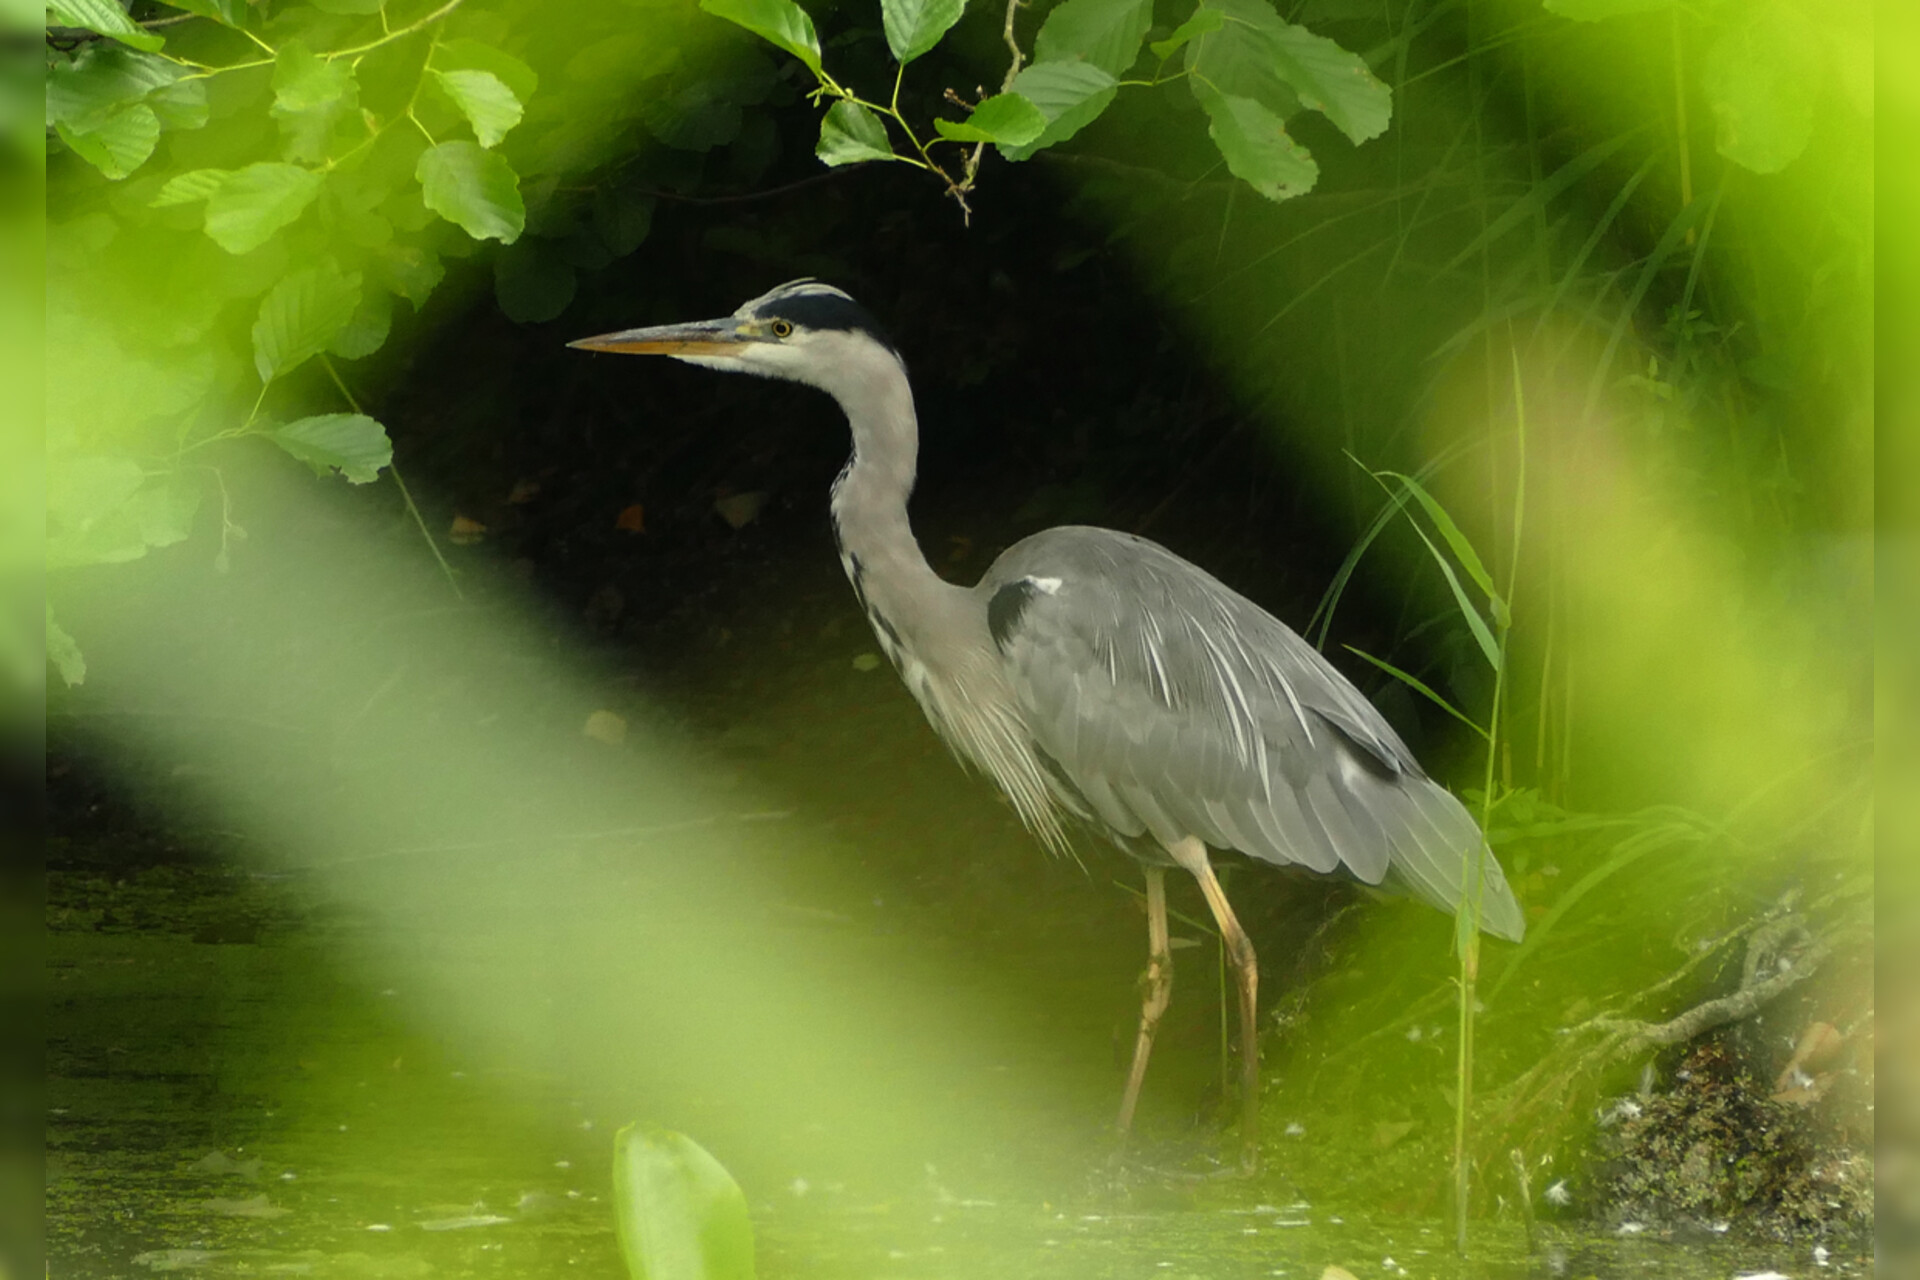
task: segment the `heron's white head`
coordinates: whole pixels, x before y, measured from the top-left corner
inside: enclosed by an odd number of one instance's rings
[[[742,305],[730,316],[721,319],[633,329],[573,341],[569,346],[592,351],[663,355],[705,367],[794,381],[819,387],[847,403],[849,395],[875,379],[904,374],[901,357],[868,311],[843,291],[810,278],[788,282]]]

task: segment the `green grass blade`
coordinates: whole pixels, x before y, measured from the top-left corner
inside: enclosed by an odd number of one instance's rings
[[[1472,603],[1451,563],[1428,536],[1416,524],[1415,529],[1445,577],[1453,593],[1459,609],[1492,669],[1497,672],[1502,668],[1500,648],[1485,621]]]
[[[1597,144],[1573,159],[1535,186],[1492,221],[1441,270],[1442,276],[1451,273],[1522,222],[1543,210],[1549,202],[1606,160],[1637,135],[1638,130],[1631,130],[1607,141]]]
[[[1399,480],[1419,502],[1462,566],[1488,599],[1497,621],[1502,619],[1505,612],[1505,603],[1495,588],[1491,576],[1470,542],[1441,504],[1413,477],[1395,471],[1384,471],[1375,474]]]
[[[1370,663],[1422,694],[1484,739],[1489,739],[1488,732],[1451,704],[1418,678],[1388,662],[1351,645],[1343,646],[1357,656]]]

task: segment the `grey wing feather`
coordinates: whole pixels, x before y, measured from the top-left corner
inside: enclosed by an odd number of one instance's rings
[[[1155,543],[1113,531],[1071,527],[1046,531],[1007,550],[976,589],[986,600],[992,637],[1029,729],[1065,784],[1062,802],[1128,845],[1147,837],[1163,847],[1188,835],[1262,860],[1325,872],[1342,867],[1365,883],[1380,884],[1391,872],[1419,897],[1451,912],[1460,902],[1477,855],[1482,863],[1483,928],[1516,940],[1524,930],[1520,909],[1471,816],[1449,792],[1432,782],[1372,705],[1307,643],[1259,607]]]

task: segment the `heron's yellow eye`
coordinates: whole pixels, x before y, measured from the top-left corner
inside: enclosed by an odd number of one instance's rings
[[[775,337],[784,339],[793,333],[793,326],[789,321],[782,319],[775,319],[770,327],[772,333]]]

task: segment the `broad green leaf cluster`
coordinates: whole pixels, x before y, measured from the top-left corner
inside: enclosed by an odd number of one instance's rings
[[[816,80],[815,98],[832,100],[823,117],[816,154],[828,166],[890,160],[914,165],[937,177],[965,211],[987,144],[1014,162],[1072,138],[1109,108],[1121,88],[1149,88],[1183,79],[1209,118],[1209,135],[1229,171],[1270,200],[1283,201],[1312,189],[1319,172],[1309,152],[1288,133],[1287,120],[1304,109],[1321,113],[1357,145],[1382,134],[1391,115],[1391,94],[1359,55],[1280,17],[1265,0],[1202,0],[1177,27],[1149,43],[1154,26],[1153,0],[1063,0],[1050,11],[1035,38],[1030,62],[1015,42],[1012,9],[1005,27],[1013,58],[1000,91],[970,105],[965,119],[934,118],[931,137],[916,129],[899,108],[900,81],[907,65],[935,48],[963,14],[961,0],[883,0],[882,15],[888,47],[900,71],[887,101],[860,96],[827,71],[813,20],[794,0],[701,0],[701,9],[741,26],[799,60]],[[958,147],[958,152],[937,153],[942,143]]]
[[[266,7],[237,0],[185,0],[132,16],[116,0],[62,0],[47,7],[48,247],[48,567],[62,572],[129,560],[186,540],[217,505],[222,569],[230,541],[244,536],[226,474],[233,447],[274,447],[320,474],[370,484],[393,463],[387,427],[360,405],[377,374],[369,360],[385,350],[396,324],[428,304],[456,262],[493,243],[495,297],[514,320],[551,319],[573,296],[574,274],[632,252],[648,235],[653,199],[614,180],[563,193],[559,178],[595,164],[611,140],[582,143],[579,120],[555,108],[541,115],[540,78],[524,56],[548,6],[513,0],[486,6],[454,0],[295,0]],[[581,81],[601,103],[670,65],[646,65],[647,33],[612,15],[587,36],[591,55],[621,62]],[[85,674],[82,646],[48,612],[48,653],[69,683]],[[735,119],[757,90],[740,76],[708,92]],[[672,104],[654,107],[660,133],[686,128],[699,111]]]

